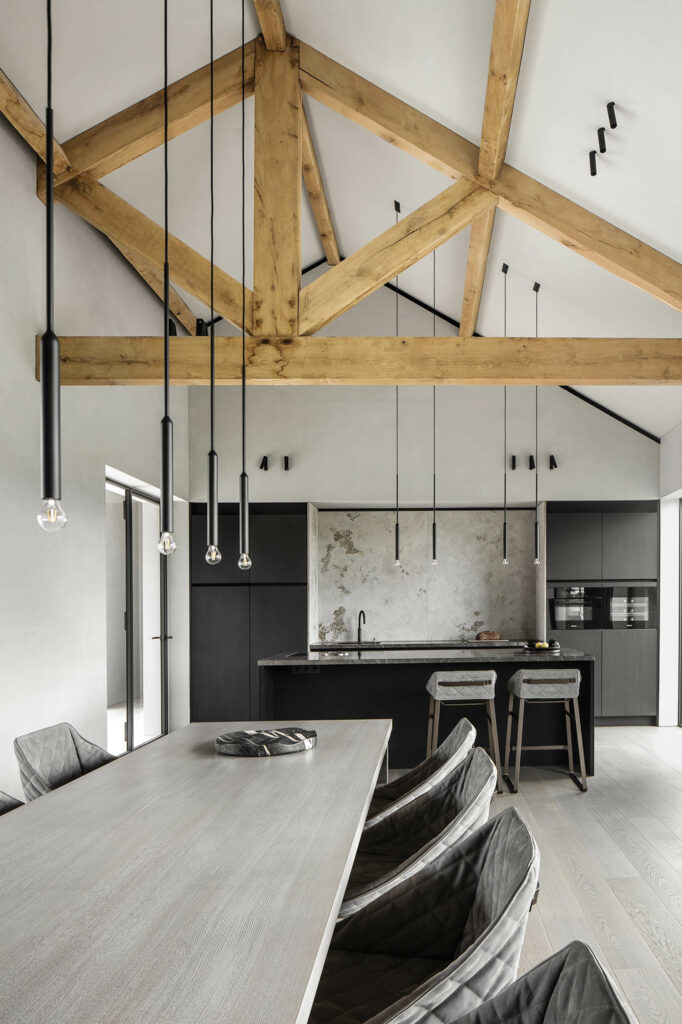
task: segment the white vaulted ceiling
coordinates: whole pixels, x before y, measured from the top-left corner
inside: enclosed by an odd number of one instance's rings
[[[678,129],[682,86],[682,5],[676,0],[533,0],[507,153],[508,162],[682,263],[682,192],[679,185],[682,137]],[[289,31],[473,141],[479,142],[495,0],[280,0]],[[539,331],[542,335],[682,336],[682,315],[506,214],[497,211],[478,328],[484,335],[503,333],[501,261],[510,263],[508,333],[534,333],[533,280],[541,282]],[[162,86],[162,0],[61,0],[55,5],[54,90],[56,134],[63,141]],[[341,250],[347,255],[392,224],[394,198],[406,213],[446,187],[449,179],[307,97],[305,102]],[[203,125],[171,142],[171,231],[208,256],[208,125]],[[37,111],[44,109],[44,0],[1,0],[0,65]],[[234,108],[217,118],[217,263],[234,276],[240,277],[240,108]],[[586,393],[658,435],[682,420],[682,388],[588,388]],[[208,61],[208,0],[170,0],[170,75],[174,80]],[[162,218],[162,155],[158,149],[105,178],[105,184],[159,222]],[[437,306],[459,319],[468,245],[468,229],[437,251]],[[215,0],[217,55],[237,47],[240,37],[241,0]],[[596,127],[606,123],[605,103],[614,99],[620,126],[611,133],[595,179],[589,176],[587,152],[596,146]],[[401,285],[425,301],[431,301],[431,258],[402,274]],[[247,284],[250,279],[253,101],[247,101]],[[304,266],[323,254],[314,223],[304,200],[302,245]],[[246,0],[246,36],[252,38],[259,30],[250,0]],[[188,302],[199,316],[204,312],[191,296]]]

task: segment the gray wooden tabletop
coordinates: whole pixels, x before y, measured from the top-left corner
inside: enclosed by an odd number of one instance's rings
[[[0,1021],[15,1024],[210,1024],[291,1024],[306,1021],[391,727],[388,720],[295,723],[318,729],[318,747],[308,752],[264,759],[223,757],[213,752],[213,740],[224,729],[246,727],[248,723],[192,724],[0,818]]]

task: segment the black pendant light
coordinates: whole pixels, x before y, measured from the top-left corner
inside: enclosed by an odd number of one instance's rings
[[[164,0],[164,415],[161,421],[161,470],[160,493],[160,533],[158,548],[161,554],[167,556],[175,552],[176,546],[173,532],[174,522],[173,497],[173,423],[169,413],[170,383],[170,359],[169,258],[168,253],[169,245],[168,216],[169,201],[168,172],[168,0]]]
[[[217,565],[222,558],[219,546],[218,485],[218,456],[215,450],[215,347],[214,274],[214,29],[213,0],[210,0],[210,333],[210,449],[208,455],[207,545],[206,562],[210,565]]]
[[[246,471],[246,353],[245,328],[245,170],[245,6],[242,0],[241,21],[241,75],[242,95],[241,112],[242,116],[241,129],[242,199],[241,213],[242,251],[242,363],[241,386],[241,417],[242,470],[239,481],[239,508],[240,550],[238,566],[241,570],[249,571],[253,563],[249,553],[249,511],[248,478]]]
[[[52,91],[52,9],[51,0],[47,0],[47,86],[46,129],[46,330],[41,339],[40,348],[41,407],[41,484],[42,503],[37,518],[40,527],[49,532],[57,531],[66,525],[67,517],[61,505],[61,425],[60,402],[60,342],[53,329],[54,309],[54,153]]]
[[[539,567],[540,561],[539,509],[538,488],[538,387],[536,383],[535,390],[535,502],[534,543],[534,565]],[[540,287],[539,283],[535,282],[533,286],[533,290],[535,294],[535,337],[538,338],[538,298]]]
[[[503,390],[504,396],[504,426],[503,430],[504,438],[504,470],[503,503],[504,507],[503,516],[503,535],[502,539],[503,553],[502,563],[504,567],[509,565],[508,548],[508,523],[507,519],[508,505],[507,485],[508,463],[507,429],[508,419],[507,401],[508,395],[506,383]],[[508,264],[502,263],[502,272],[504,276],[504,336],[507,337],[507,277],[509,268]]]
[[[436,386],[433,385],[432,397],[433,417],[433,511],[432,534],[432,565],[437,565],[437,527],[436,504]],[[436,333],[436,249],[433,253],[433,336],[435,339]]]
[[[399,385],[395,386],[395,457],[396,461],[395,470],[395,520],[394,533],[395,549],[394,553],[395,557],[394,563],[396,567],[401,567],[400,554],[399,493]],[[395,282],[395,334],[397,339],[399,332],[399,312],[398,275],[396,275]],[[399,223],[400,203],[394,199],[395,223]]]

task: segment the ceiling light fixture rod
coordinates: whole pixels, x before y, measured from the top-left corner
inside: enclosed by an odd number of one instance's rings
[[[242,469],[239,480],[239,512],[240,550],[238,566],[241,570],[248,571],[252,565],[249,549],[249,496],[248,477],[246,470],[246,334],[245,326],[246,312],[246,296],[245,281],[246,267],[245,244],[245,101],[246,97],[245,76],[245,0],[242,0],[241,12],[241,191],[242,301],[241,331],[242,339],[241,398],[241,453]]]
[[[538,485],[538,400],[539,390],[537,384],[535,387],[535,453],[534,458],[535,480],[535,511],[534,534],[534,566],[540,566],[539,508]],[[535,294],[535,336],[538,337],[538,299],[540,287],[540,283],[536,282],[533,285],[533,291]]]
[[[508,548],[508,493],[507,489],[508,479],[508,445],[507,432],[508,412],[507,407],[508,399],[507,384],[503,388],[504,398],[503,402],[504,414],[504,423],[503,427],[504,443],[503,503],[503,557],[502,562],[503,566],[509,565]],[[507,277],[510,266],[504,262],[501,267],[504,278],[504,314],[503,318],[504,336],[507,337]],[[515,468],[515,457],[513,457],[513,468]]]
[[[210,318],[209,322],[210,348],[210,384],[209,393],[210,415],[210,449],[208,455],[207,522],[207,549],[205,557],[209,565],[218,565],[222,558],[219,546],[218,481],[218,457],[215,447],[215,321],[214,298],[214,212],[215,208],[214,195],[214,7],[213,0],[209,0],[210,46],[210,139],[209,148],[210,154],[209,169],[210,191]]]
[[[169,248],[169,215],[168,130],[169,119],[168,114],[168,0],[164,0],[164,210],[164,411],[161,425],[160,534],[158,548],[161,554],[167,556],[175,552],[176,544],[173,533],[174,516],[173,503],[173,423],[169,413],[170,388],[170,301]]]
[[[54,331],[54,148],[52,94],[52,9],[51,0],[47,0],[47,87],[46,130],[46,328],[40,343],[41,415],[41,507],[37,517],[38,524],[48,532],[59,530],[66,524],[67,518],[61,505],[61,436],[60,377],[60,341]]]
[[[433,411],[433,504],[432,541],[432,565],[437,565],[437,527],[436,494],[437,487],[436,480],[436,386],[433,385],[432,397]],[[433,336],[435,339],[436,333],[436,251],[434,248],[433,255],[433,286],[432,290],[433,322]]]
[[[400,535],[399,512],[399,388],[396,384],[395,391],[395,458],[396,462],[395,469],[395,521],[394,534],[395,548],[394,553],[395,559],[394,563],[396,567],[400,567]],[[395,337],[399,336],[399,296],[397,290],[395,296]],[[401,207],[398,201],[394,199],[395,223],[398,224]],[[398,284],[398,274],[395,279],[396,290]]]

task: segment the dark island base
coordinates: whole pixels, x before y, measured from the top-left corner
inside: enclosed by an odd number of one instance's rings
[[[308,719],[392,718],[393,729],[389,745],[389,764],[391,768],[408,769],[425,758],[429,698],[424,688],[431,672],[448,666],[425,663],[346,665],[317,663],[308,666],[260,665],[260,697],[261,717],[286,722]],[[567,743],[563,707],[559,703],[534,705],[526,702],[523,742],[529,745],[558,745]],[[587,774],[594,774],[593,663],[576,659],[569,664],[580,669],[582,678],[579,701]],[[476,661],[476,669],[493,669],[497,672],[496,707],[500,752],[503,762],[508,704],[507,680],[520,665]],[[440,733],[441,741],[461,716],[467,716],[477,728],[477,742],[484,746],[488,743],[487,719],[484,706],[441,706]],[[567,765],[566,751],[523,751],[522,765]],[[467,667],[453,664],[452,669]],[[565,660],[560,667],[569,667]]]

